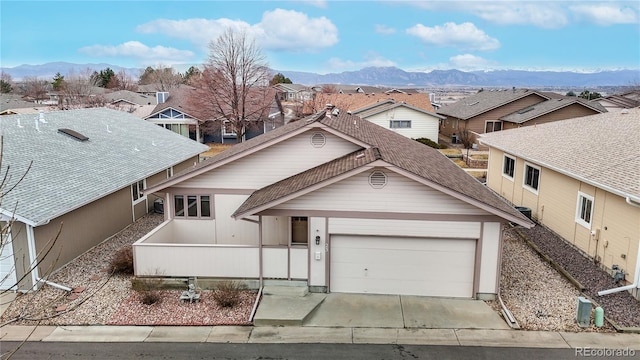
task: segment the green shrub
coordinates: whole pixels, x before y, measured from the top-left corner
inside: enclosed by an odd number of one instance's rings
[[[231,308],[235,306],[240,302],[241,298],[241,292],[244,288],[243,284],[237,281],[222,281],[218,283],[212,295],[217,304],[222,307],[229,307]]]
[[[426,138],[417,138],[415,140],[423,144],[431,147],[437,149],[445,149],[446,147],[446,145],[442,145],[435,142],[430,139]]]
[[[125,246],[117,251],[113,258],[111,260],[109,268],[109,271],[115,274],[132,275],[134,271],[133,251],[131,246]]]

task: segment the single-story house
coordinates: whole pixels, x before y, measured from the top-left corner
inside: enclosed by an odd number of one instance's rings
[[[304,85],[298,84],[293,84],[279,83],[272,86],[272,87],[277,93],[277,95],[281,101],[288,101],[292,102],[297,101],[306,101],[312,98],[314,91],[309,87]]]
[[[632,90],[624,93],[608,95],[595,99],[591,100],[592,103],[598,103],[609,111],[617,111],[623,109],[627,109],[636,107],[640,106],[640,90]]]
[[[0,118],[0,131],[3,143],[0,174],[7,181],[3,187],[0,208],[0,220],[2,228],[10,227],[5,236],[0,257],[0,289],[13,289],[24,291],[37,288],[46,278],[48,274],[124,228],[153,209],[155,197],[143,193],[145,187],[154,185],[164,180],[174,172],[179,172],[197,163],[201,152],[209,148],[124,112],[103,108],[93,108],[33,114],[4,116]]]
[[[511,222],[527,227],[534,226],[530,220],[436,150],[337,108],[328,107],[327,111],[290,123],[230,148],[146,190],[145,194],[158,193],[164,197],[165,221],[133,245],[135,275],[144,276],[255,279],[262,285],[273,280],[303,282],[311,291],[418,295],[469,298],[492,298],[498,293],[502,242],[502,223]]]
[[[455,138],[462,130],[466,129],[476,134],[481,134],[513,128],[536,125],[561,120],[606,112],[606,109],[597,103],[592,103],[576,97],[567,97],[551,92],[546,92],[527,89],[518,89],[514,88],[507,90],[484,90],[453,103],[441,107],[436,111],[447,118],[440,123],[440,133],[447,137]]]
[[[549,123],[530,128],[515,129],[484,135],[479,141],[490,148],[487,185],[513,205],[530,208],[533,218],[540,224],[550,229],[589,257],[614,273],[614,267],[623,272],[626,284],[636,284],[636,293],[640,272],[640,158],[636,152],[640,147],[640,108],[635,108]]]
[[[388,100],[380,101],[356,110],[352,111],[352,114],[402,135],[412,139],[423,138],[427,138],[438,144],[438,134],[440,121],[446,118],[431,111],[430,111],[410,105],[404,102],[397,102],[389,98]],[[415,97],[419,97],[416,93]]]

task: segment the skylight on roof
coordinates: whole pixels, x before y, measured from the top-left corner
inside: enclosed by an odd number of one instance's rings
[[[76,131],[66,128],[62,128],[58,129],[58,132],[62,133],[82,142],[89,140],[90,139],[86,136]]]
[[[531,111],[534,110],[534,107],[528,107],[530,108],[526,108],[517,112],[519,114],[523,114]]]

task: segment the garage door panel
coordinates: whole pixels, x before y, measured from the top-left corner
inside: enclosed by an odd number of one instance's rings
[[[472,297],[475,254],[475,240],[377,237],[353,236],[339,236],[333,235],[331,239],[330,290],[336,292],[391,294],[458,297]]]

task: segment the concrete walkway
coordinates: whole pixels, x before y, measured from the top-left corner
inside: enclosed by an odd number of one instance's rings
[[[583,347],[617,349],[630,348],[640,353],[640,334],[612,333],[580,333],[474,329],[418,329],[396,328],[346,328],[324,327],[271,327],[229,326],[176,327],[156,326],[61,326],[57,327],[45,326],[6,326],[0,329],[0,342],[19,341],[68,342],[187,342],[202,343],[206,342],[223,343],[335,343],[358,344],[408,344],[470,346],[551,348],[574,348]]]

